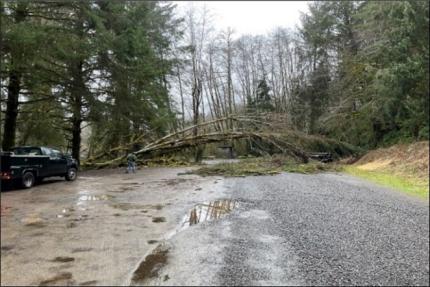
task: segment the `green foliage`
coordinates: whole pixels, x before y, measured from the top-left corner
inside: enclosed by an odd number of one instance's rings
[[[18,74],[20,100],[18,107],[17,142],[29,144],[43,143],[73,148],[74,156],[78,157],[81,143],[81,130],[84,125],[91,127],[90,154],[94,153],[129,142],[137,134],[148,134],[147,138],[165,134],[171,127],[175,118],[170,109],[170,102],[166,77],[171,73],[172,65],[176,60],[171,51],[172,43],[181,35],[178,31],[178,21],[172,15],[173,5],[156,1],[144,2],[103,0],[95,2],[79,1],[52,2],[16,1],[2,3],[2,53],[2,84],[10,82],[10,73]],[[13,113],[13,109],[9,109],[5,113]],[[2,105],[2,110],[7,107]]]
[[[311,67],[310,71],[293,90],[293,95],[290,101],[293,121],[298,129],[314,133],[322,133],[366,148],[408,140],[426,139],[429,135],[429,120],[428,116],[429,104],[429,64],[428,1],[359,2],[331,1],[310,4],[310,13],[302,18],[303,27],[300,32],[304,42],[302,64]],[[336,55],[337,62],[329,55]]]
[[[129,3],[128,5],[114,1],[105,3],[101,8],[99,13],[100,17],[105,17],[105,21],[98,24],[97,31],[101,36],[101,41],[111,49],[109,53],[102,51],[99,56],[105,65],[105,73],[111,75],[111,84],[107,90],[106,99],[109,104],[98,117],[102,120],[94,121],[91,143],[97,143],[97,148],[101,150],[111,148],[129,142],[133,134],[146,133],[152,133],[159,136],[164,134],[174,120],[174,116],[170,109],[169,97],[165,78],[170,72],[174,60],[168,58],[171,43],[178,35],[174,27],[175,23],[172,19],[172,7],[169,5],[161,7],[155,2]],[[108,129],[112,132],[107,135],[103,132]]]
[[[58,125],[58,118],[64,117],[61,107],[56,101],[41,101],[30,105],[25,105],[22,109],[20,120],[22,122],[18,127],[18,131],[20,135],[18,145],[38,145],[53,146],[65,150],[67,147],[64,134],[63,135],[62,127]]]
[[[272,103],[272,99],[270,93],[270,88],[267,83],[266,79],[262,79],[259,83],[257,87],[256,95],[256,99],[248,99],[248,111],[251,112],[269,112],[274,110],[274,107]]]

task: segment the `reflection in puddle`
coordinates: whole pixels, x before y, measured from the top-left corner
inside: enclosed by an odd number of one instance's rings
[[[74,210],[73,208],[65,208],[62,210],[62,214],[58,214],[57,217],[58,218],[69,217]]]
[[[108,200],[114,198],[114,196],[108,195],[82,195],[80,196],[79,196],[77,205],[81,205],[85,202],[88,201],[95,201]]]
[[[186,217],[182,225],[183,227],[188,226],[194,225],[205,221],[209,221],[220,218],[225,215],[229,213],[238,206],[235,200],[227,199],[221,199],[223,200],[218,200],[211,202],[202,204],[198,204],[193,208],[191,210],[189,216]]]

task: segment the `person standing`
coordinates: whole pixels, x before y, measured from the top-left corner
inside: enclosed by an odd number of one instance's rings
[[[135,173],[136,165],[137,158],[134,152],[133,153],[129,153],[127,156],[127,173],[130,173],[132,171],[134,173]]]

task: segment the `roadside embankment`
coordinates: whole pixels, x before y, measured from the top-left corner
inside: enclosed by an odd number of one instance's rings
[[[400,144],[392,146],[388,148],[382,148],[370,151],[352,165],[344,166],[343,170],[347,173],[364,178],[382,185],[388,186],[413,195],[428,199],[429,195],[429,141],[421,141],[410,144]]]

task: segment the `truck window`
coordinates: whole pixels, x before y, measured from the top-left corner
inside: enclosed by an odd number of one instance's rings
[[[60,151],[52,149],[51,151],[52,151],[51,157],[52,156],[57,157],[58,158],[62,156],[62,153]]]
[[[41,147],[42,153],[45,155],[52,156],[51,153],[52,153],[51,149],[45,147]]]
[[[13,149],[14,154],[17,155],[41,155],[41,152],[39,148],[23,147],[19,148],[17,148]]]

